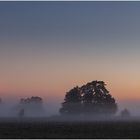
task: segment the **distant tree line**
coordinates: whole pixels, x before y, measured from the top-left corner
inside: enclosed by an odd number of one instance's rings
[[[88,115],[92,116],[93,115],[104,115],[102,114],[110,115],[114,115],[117,111],[118,109],[116,101],[105,87],[106,85],[103,81],[99,81],[95,80],[97,81],[93,81],[79,87],[77,86],[71,89],[67,92],[65,96],[64,101],[62,104],[62,106],[59,110],[60,114],[64,116],[75,115],[84,115],[84,116]],[[18,115],[21,117],[30,112],[31,113],[38,113],[38,114],[44,111],[43,104],[43,100],[41,97],[37,96],[33,96],[29,98],[21,98],[18,105],[17,104],[16,108],[18,111]],[[125,109],[120,112],[120,116],[125,117],[130,116],[130,113],[128,109]],[[0,103],[2,103],[2,99],[0,97]]]

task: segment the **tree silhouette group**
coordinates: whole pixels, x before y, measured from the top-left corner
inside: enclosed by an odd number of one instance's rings
[[[60,108],[60,113],[64,115],[77,115],[84,114],[82,115],[91,114],[97,115],[104,114],[115,114],[117,110],[117,105],[115,99],[110,95],[108,90],[105,87],[105,83],[102,81],[94,81],[87,83],[87,84],[80,87],[75,87],[68,92],[66,93],[64,101],[62,104],[62,108]]]
[[[43,99],[41,97],[35,96],[30,97],[32,98],[21,98],[18,106],[19,114],[25,114],[20,112],[26,112],[24,113],[29,112],[37,112],[38,113],[43,111]]]
[[[41,97],[35,96],[30,97],[32,98],[21,98],[20,100],[20,104],[23,105],[29,104],[42,105],[43,101]]]
[[[108,115],[112,115],[116,113],[117,111],[117,104],[115,100],[106,88],[106,84],[102,81],[97,81],[97,80],[88,83],[80,87],[76,86],[66,93],[62,106],[59,110],[60,114],[65,115],[82,115],[86,116],[90,115],[104,115],[102,114]],[[21,98],[18,104],[15,108],[18,112],[18,116],[23,117],[24,115],[33,114],[31,113],[40,114],[44,112],[43,101],[44,100],[40,97],[36,96],[33,96],[29,98]],[[121,116],[125,116],[129,114],[130,113],[126,110],[124,110],[121,114]],[[0,97],[0,99],[0,104],[2,101]]]

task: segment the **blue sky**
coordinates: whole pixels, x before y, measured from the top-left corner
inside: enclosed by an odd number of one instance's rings
[[[140,31],[139,27],[140,21],[139,14],[140,10],[140,6],[139,2],[1,2],[0,7],[0,15],[1,19],[0,28],[1,32],[0,34],[1,38],[1,42],[8,41],[8,42],[13,41],[24,42],[22,41],[32,42],[32,41],[41,43],[46,42],[51,43],[55,41],[53,40],[64,42],[80,42],[81,44],[84,42],[88,42],[88,44],[98,43],[99,42],[103,43],[114,42],[119,42],[131,40],[138,42],[139,40]]]

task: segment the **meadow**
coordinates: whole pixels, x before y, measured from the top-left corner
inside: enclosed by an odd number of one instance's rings
[[[51,121],[43,120],[41,122],[41,119],[37,121],[35,120],[31,121],[31,119],[27,120],[20,120],[12,119],[8,121],[6,120],[0,121],[0,138],[16,138],[20,139],[27,138],[25,139],[32,138],[36,139],[47,138],[130,138],[128,139],[140,138],[140,120],[126,120],[106,121]]]

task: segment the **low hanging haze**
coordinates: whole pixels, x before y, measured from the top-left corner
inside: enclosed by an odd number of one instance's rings
[[[50,1],[42,2],[1,2],[0,3],[0,95],[3,100],[13,100],[17,101],[22,97],[41,96],[47,104],[55,110],[59,109],[58,107],[63,100],[66,92],[75,86],[80,86],[94,80],[102,80],[107,84],[106,88],[110,91],[110,93],[116,100],[120,106],[120,108],[127,107],[131,111],[140,112],[140,85],[140,14],[140,2],[105,2],[101,1],[97,2],[94,1],[90,2],[63,2]]]

